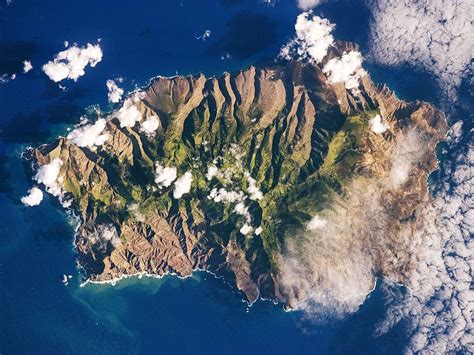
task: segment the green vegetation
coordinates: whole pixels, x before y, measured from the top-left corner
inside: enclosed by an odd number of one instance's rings
[[[321,104],[325,111],[314,119],[306,116],[303,101],[293,117],[287,117],[289,108],[282,110],[265,128],[252,118],[263,115],[259,106],[254,104],[246,114],[234,105],[234,116],[230,116],[231,106],[225,102],[218,118],[211,100],[203,100],[201,104],[187,112],[185,118],[179,113],[170,114],[166,128],[153,137],[147,137],[135,129],[116,129],[121,139],[121,145],[81,155],[72,149],[66,154],[59,147],[49,153],[51,157],[62,154],[67,162],[67,173],[64,179],[64,190],[70,193],[77,203],[78,209],[98,218],[103,217],[116,223],[134,223],[138,214],[144,224],[149,216],[159,214],[163,216],[185,216],[188,226],[206,226],[205,238],[220,245],[230,238],[237,238],[247,253],[258,245],[266,252],[271,268],[278,268],[274,256],[287,236],[294,236],[315,213],[324,209],[328,200],[342,189],[353,174],[364,151],[364,142],[368,128],[368,117],[373,117],[378,111],[369,111],[344,118],[338,107],[330,107],[328,103]],[[154,182],[156,160],[166,167],[176,167],[179,177],[189,170],[193,174],[192,190],[177,201],[173,196],[173,186],[158,188]],[[208,197],[213,188],[246,195],[244,203],[249,213],[236,213],[235,206],[239,201],[216,201]],[[252,187],[246,174],[250,174],[263,194],[260,200],[251,200],[249,191]],[[254,229],[261,226],[262,234],[238,234],[244,223],[250,223]],[[217,166],[219,173],[210,181],[205,177],[210,164]]]

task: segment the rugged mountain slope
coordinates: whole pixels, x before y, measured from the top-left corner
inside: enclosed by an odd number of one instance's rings
[[[127,275],[140,273],[189,275],[195,269],[204,269],[222,276],[244,293],[251,303],[260,296],[293,305],[304,296],[297,287],[283,288],[280,278],[280,260],[285,248],[285,240],[304,227],[314,214],[323,210],[335,196],[344,196],[346,185],[355,179],[389,179],[394,163],[393,159],[402,139],[414,131],[423,139],[423,148],[402,184],[393,186],[385,201],[393,218],[393,226],[410,218],[421,204],[428,199],[426,176],[437,166],[434,151],[436,143],[443,138],[447,128],[442,114],[426,103],[406,103],[397,99],[387,88],[374,85],[367,75],[363,78],[358,91],[352,92],[345,89],[344,84],[330,84],[318,66],[294,62],[280,66],[249,69],[212,78],[196,76],[154,79],[146,89],[133,95],[133,104],[141,113],[141,122],[154,115],[159,119],[159,127],[154,135],[141,133],[139,121],[132,127],[123,127],[113,113],[108,116],[105,131],[109,136],[105,143],[95,149],[80,147],[64,137],[34,150],[33,155],[38,165],[43,166],[58,158],[62,161],[58,180],[63,194],[63,201],[69,200],[82,219],[76,240],[79,262],[90,281],[104,281]],[[178,178],[188,172],[192,174],[191,190],[178,198],[174,197],[175,185],[159,186],[155,182],[156,162],[162,167],[176,167]],[[381,265],[374,272],[402,275],[409,266]],[[378,114],[382,117],[387,130],[382,133],[371,132],[369,120]],[[333,57],[342,52],[333,49]]]

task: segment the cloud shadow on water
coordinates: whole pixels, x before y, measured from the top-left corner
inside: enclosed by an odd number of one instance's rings
[[[369,10],[362,2],[344,1],[336,2],[323,3],[316,9],[316,13],[336,24],[336,27],[333,33],[337,39],[356,43],[360,46],[362,50],[366,50],[367,46],[369,31],[369,26],[371,19],[371,14]],[[350,14],[350,18],[348,18],[348,14]]]
[[[260,14],[243,11],[234,15],[226,24],[226,33],[215,43],[208,49],[208,55],[221,55],[228,53],[233,57],[237,59],[245,59],[257,54],[269,46],[273,44],[276,39],[277,33],[277,28],[278,24],[267,16]]]
[[[10,194],[13,190],[11,183],[12,176],[10,172],[8,167],[9,159],[10,159],[7,155],[3,154],[0,154],[0,181],[3,181],[0,185],[0,194]]]
[[[76,102],[87,96],[89,90],[82,87],[77,87],[72,89],[46,107],[44,110],[44,115],[49,123],[78,123],[80,117],[84,112],[83,106]]]
[[[22,71],[23,67],[23,61],[29,59],[38,49],[36,43],[31,42],[16,41],[18,42],[0,42],[0,75],[6,73],[10,75]]]
[[[73,240],[74,232],[73,228],[69,224],[62,222],[55,222],[48,225],[44,228],[39,227],[34,233],[35,236],[38,241],[42,240],[54,243],[59,245],[62,244],[68,244]]]
[[[0,127],[0,141],[7,143],[37,143],[44,142],[50,135],[50,131],[42,126],[43,121],[42,117],[34,113],[32,114],[17,114],[8,122],[4,125]]]

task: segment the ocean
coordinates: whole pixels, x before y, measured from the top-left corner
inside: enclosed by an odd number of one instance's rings
[[[285,312],[281,306],[261,300],[249,308],[223,281],[201,272],[182,280],[171,276],[160,279],[146,277],[126,279],[114,285],[88,285],[80,287],[72,244],[74,232],[73,221],[53,198],[47,196],[40,206],[33,208],[24,207],[19,200],[31,186],[31,172],[20,154],[29,146],[36,146],[66,132],[92,104],[108,110],[106,80],[121,77],[126,91],[145,85],[150,78],[157,75],[192,74],[200,72],[213,75],[246,67],[251,64],[271,60],[286,41],[293,35],[295,19],[299,12],[292,1],[275,1],[272,5],[256,0],[77,1],[67,5],[60,1],[13,0],[10,4],[0,4],[0,72],[17,72],[17,78],[0,86],[0,286],[0,354],[34,353],[163,353],[178,352],[201,353],[300,353],[325,354],[401,353],[407,340],[402,323],[380,338],[372,336],[376,325],[384,317],[385,303],[379,285],[358,312],[341,320],[309,320],[300,312]],[[100,42],[105,58],[94,68],[89,68],[77,82],[67,81],[65,92],[43,74],[40,67],[62,49],[64,40],[81,45]],[[317,11],[337,23],[336,38],[358,42],[365,47],[368,12],[356,2],[342,2],[335,4],[325,4]],[[383,81],[396,90],[399,97],[436,101],[437,87],[422,74],[406,69],[403,76],[393,69],[367,65],[376,81]],[[29,74],[21,74],[21,60],[32,60],[34,68]],[[73,275],[67,286],[61,282],[62,274]],[[197,39],[206,29],[212,32],[208,39]]]

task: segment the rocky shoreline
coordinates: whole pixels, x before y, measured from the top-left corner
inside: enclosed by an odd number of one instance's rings
[[[59,161],[55,182],[59,195],[82,219],[75,242],[79,263],[91,282],[103,282],[142,273],[160,276],[171,274],[186,278],[196,270],[205,270],[223,278],[241,292],[250,304],[259,298],[270,299],[294,309],[304,298],[309,285],[288,283],[282,271],[287,241],[315,215],[331,208],[332,201],[347,196],[353,181],[362,179],[364,184],[372,183],[381,194],[388,238],[395,245],[402,242],[399,231],[417,227],[417,212],[429,199],[427,177],[437,166],[435,147],[448,131],[443,114],[427,103],[407,103],[400,100],[386,87],[375,85],[367,74],[362,78],[357,90],[348,90],[343,83],[330,83],[319,66],[299,61],[266,68],[253,68],[208,79],[204,75],[153,79],[148,87],[131,95],[121,109],[105,117],[102,144],[88,144],[66,137],[32,150],[31,154],[39,169]],[[388,262],[384,249],[378,249],[373,274],[387,276],[398,282],[404,282],[416,260],[401,258],[399,263]],[[410,162],[409,171],[393,172],[398,150],[415,142],[422,148]],[[157,184],[157,164],[175,171],[174,185]],[[190,188],[177,199],[177,181],[188,173],[193,177]],[[342,44],[330,52],[326,61],[356,48],[349,44]],[[153,134],[144,133],[143,122],[151,119],[159,121]],[[384,131],[371,130],[373,120],[378,114]],[[397,173],[404,174],[398,182],[389,182]],[[137,116],[131,124],[123,124],[131,116]]]

